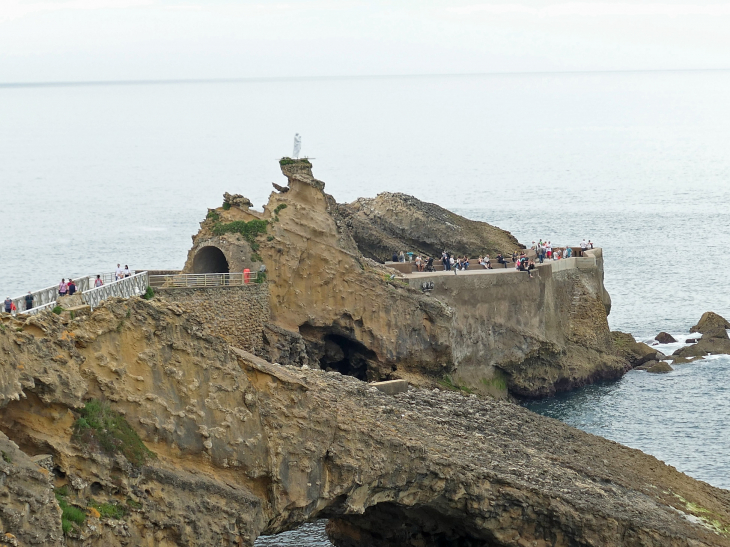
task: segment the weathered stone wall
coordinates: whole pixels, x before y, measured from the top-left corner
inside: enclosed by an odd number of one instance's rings
[[[423,282],[434,282],[431,297],[439,300],[453,309],[451,345],[454,366],[453,381],[474,390],[495,395],[506,394],[507,389],[514,394],[525,396],[543,396],[582,385],[599,378],[617,378],[626,371],[626,363],[615,357],[606,316],[607,310],[602,264],[597,256],[550,262],[538,267],[531,278],[525,273],[512,270],[477,274],[419,276],[409,280],[412,287],[419,288]]]
[[[233,346],[255,353],[260,353],[263,345],[263,337],[264,325],[269,321],[270,315],[268,283],[252,283],[247,285],[231,287],[155,289],[158,295],[168,301],[181,304],[203,323],[207,333],[223,337]]]

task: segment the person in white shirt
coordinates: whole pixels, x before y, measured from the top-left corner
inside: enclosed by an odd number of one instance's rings
[[[125,268],[123,272],[125,278],[128,277],[129,277],[132,275],[128,265],[125,265]]]
[[[581,256],[583,256],[583,255],[586,250],[588,245],[585,239],[585,238],[581,241],[580,245],[581,249]]]
[[[119,280],[123,278],[124,276],[124,272],[120,264],[117,265],[116,274],[116,279]]]

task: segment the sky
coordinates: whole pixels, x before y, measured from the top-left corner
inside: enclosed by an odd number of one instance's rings
[[[710,69],[730,69],[730,2],[652,0],[571,2],[534,0],[480,2],[476,0],[297,0],[286,2],[199,0],[0,0],[0,83],[39,82],[310,77],[421,74],[473,74],[495,72]]]

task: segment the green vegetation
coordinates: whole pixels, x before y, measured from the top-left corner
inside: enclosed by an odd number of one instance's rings
[[[107,503],[99,503],[92,499],[87,506],[92,507],[98,511],[101,518],[121,519],[127,515],[128,509],[122,505]]]
[[[155,295],[154,289],[153,288],[148,286],[146,289],[145,293],[142,297],[147,300],[151,300]]]
[[[5,451],[1,451],[2,458],[6,463],[10,464],[12,463],[12,459],[9,454],[8,455]]]
[[[131,509],[136,510],[141,510],[143,507],[142,503],[136,501],[130,498],[127,498],[126,503]]]
[[[97,400],[88,401],[73,426],[74,433],[73,438],[78,442],[92,448],[96,448],[110,455],[120,453],[131,463],[138,466],[142,465],[148,460],[157,456],[146,447],[136,432],[129,424],[123,416],[111,409],[108,403]]]
[[[701,520],[704,525],[717,533],[726,537],[730,537],[730,527],[723,524],[719,519],[720,516],[696,503],[690,502],[681,496],[675,493],[671,493],[683,503],[687,510]]]
[[[268,236],[267,237],[267,241],[271,241],[274,240],[274,236],[270,235]]]
[[[257,262],[263,262],[263,260],[261,256],[258,253],[254,252],[251,256],[251,260]]]
[[[65,536],[67,535],[72,531],[79,526],[83,525],[86,519],[86,515],[84,511],[74,506],[69,504],[66,498],[68,494],[68,490],[66,486],[55,489],[54,493],[59,506],[62,510],[62,530]]]
[[[499,371],[496,371],[494,376],[490,379],[482,378],[481,383],[490,388],[493,388],[500,391],[507,391],[507,382],[504,374]]]
[[[274,214],[277,215],[278,215],[279,212],[284,209],[287,208],[287,204],[283,203],[279,205],[274,209]]]
[[[250,221],[235,221],[228,223],[216,223],[213,228],[213,233],[218,236],[228,233],[238,233],[249,243],[253,251],[259,250],[259,245],[255,239],[260,235],[266,233],[268,222],[263,220],[254,219]]]
[[[214,222],[219,220],[221,218],[220,217],[219,213],[214,210],[209,210],[208,214],[207,212],[206,218],[214,221]]]
[[[293,159],[288,157],[284,157],[279,160],[279,162],[281,166],[294,164],[299,163],[305,164],[310,166],[312,165],[308,158],[297,159]]]
[[[460,391],[469,394],[473,393],[472,390],[465,386],[460,386],[454,383],[449,375],[445,375],[442,379],[437,382],[444,387],[449,390],[456,391]]]
[[[56,314],[60,315],[63,311],[63,309],[61,306],[57,305],[52,310],[53,313]]]
[[[70,311],[70,317],[72,320],[75,319],[75,313],[74,311]]]
[[[267,276],[266,272],[262,272],[258,272],[257,277],[256,275],[255,282],[258,283],[262,283],[266,282]]]
[[[231,208],[231,204],[227,202],[224,202],[222,206],[223,209],[227,211],[228,210]]]

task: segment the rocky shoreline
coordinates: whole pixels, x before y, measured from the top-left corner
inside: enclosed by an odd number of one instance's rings
[[[415,389],[390,397],[358,379],[338,373],[272,364],[203,333],[203,325],[182,307],[162,301],[134,299],[107,302],[87,317],[72,320],[52,314],[21,321],[4,318],[0,338],[3,361],[2,403],[3,499],[0,514],[3,530],[20,545],[252,545],[258,534],[273,534],[317,518],[330,518],[329,533],[338,547],[354,546],[575,545],[729,546],[730,493],[690,478],[650,456],[537,415],[512,404],[444,390]],[[106,401],[112,414],[131,426],[154,456],[142,461],[130,461],[124,446],[105,448],[76,433],[88,401]],[[63,535],[61,516],[70,506],[85,515]]]
[[[330,519],[326,530],[337,547],[730,546],[730,493],[690,478],[648,455],[537,415],[509,402],[514,397],[543,397],[602,379],[615,379],[634,368],[663,373],[670,359],[654,347],[607,328],[611,301],[603,285],[602,250],[539,268],[532,279],[518,274],[439,276],[428,291],[377,261],[396,244],[431,253],[437,248],[498,250],[517,241],[508,233],[398,193],[342,205],[324,192],[325,184],[313,177],[309,160],[280,162],[288,186],[278,186],[261,212],[243,196],[226,194],[223,206],[209,211],[193,241],[183,273],[262,272],[256,285],[166,288],[153,298],[109,299],[89,313],[0,318],[0,531],[8,545],[88,546],[251,546],[260,534],[274,534],[320,518]],[[683,363],[710,352],[729,352],[728,322],[709,311],[692,330],[702,337],[673,353],[672,363]],[[395,379],[408,380],[408,391],[386,396],[369,382]]]

